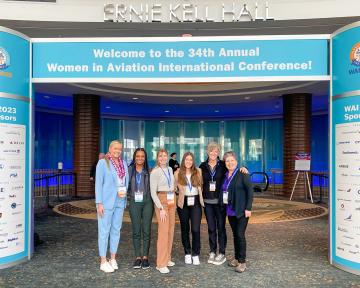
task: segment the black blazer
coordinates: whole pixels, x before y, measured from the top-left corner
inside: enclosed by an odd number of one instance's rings
[[[253,186],[249,174],[243,174],[238,170],[234,176],[229,186],[228,190],[229,194],[228,197],[228,201],[235,211],[237,217],[241,217],[245,214],[245,210],[251,211],[252,207],[253,199]],[[223,204],[223,200],[220,196],[220,203]]]

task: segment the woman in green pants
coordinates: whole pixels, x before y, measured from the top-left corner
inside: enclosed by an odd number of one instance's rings
[[[129,211],[132,224],[133,238],[133,242],[136,259],[133,266],[134,269],[147,269],[150,267],[148,258],[151,234],[151,226],[153,214],[153,204],[150,192],[150,177],[148,167],[147,156],[146,151],[142,148],[137,148],[133,155],[133,161],[129,168],[129,172],[130,178],[128,191],[129,207]],[[140,238],[143,234],[143,239]]]

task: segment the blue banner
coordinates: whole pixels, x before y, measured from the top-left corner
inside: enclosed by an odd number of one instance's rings
[[[28,40],[14,32],[0,26],[0,208],[0,224],[1,228],[0,239],[0,268],[8,267],[25,260],[30,256],[30,244],[32,240],[30,222],[32,213],[30,204],[31,194],[31,155],[30,151],[31,143],[30,133],[31,129],[30,116],[31,107],[30,102],[30,45]]]
[[[12,94],[27,97],[32,97],[29,95],[30,73],[30,45],[29,41],[18,36],[0,30],[0,92]]]
[[[360,84],[359,86],[360,78],[360,27],[355,27],[339,34],[333,37],[332,42],[332,47],[333,51],[332,56],[332,65],[333,87],[333,96],[351,91],[358,90],[360,89]]]
[[[63,40],[59,42],[33,42],[33,75],[34,81],[40,82],[47,79],[66,79],[74,82],[78,79],[116,79],[120,81],[128,81],[132,79],[155,81],[162,79],[177,81],[176,79],[203,80],[214,81],[215,78],[235,80],[243,78],[260,77],[268,78],[275,77],[308,77],[309,80],[328,75],[328,43],[326,39],[231,40],[216,40],[202,41],[194,37],[194,39],[171,41],[138,42],[129,40],[114,40],[114,42],[99,42],[68,40]]]
[[[330,154],[331,153],[330,169],[331,221],[330,225],[331,243],[330,249],[331,262],[340,268],[353,273],[360,274],[360,169],[360,48],[360,27],[350,28],[335,35],[332,40],[332,53],[331,57],[332,69],[331,122],[331,130],[332,134]]]

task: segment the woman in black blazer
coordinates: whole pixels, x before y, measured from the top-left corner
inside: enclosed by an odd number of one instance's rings
[[[249,218],[251,215],[251,211],[253,199],[253,188],[249,174],[244,174],[239,172],[238,163],[236,159],[236,154],[231,151],[224,154],[224,161],[228,171],[225,176],[222,186],[222,192],[219,200],[221,204],[226,206],[226,211],[230,225],[232,229],[234,239],[235,259],[230,264],[230,266],[234,266],[236,271],[240,273],[246,271],[246,244],[245,233]]]

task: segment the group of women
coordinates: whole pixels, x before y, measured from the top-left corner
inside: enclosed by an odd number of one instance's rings
[[[128,200],[133,233],[133,244],[136,258],[132,268],[139,269],[148,269],[152,218],[155,209],[158,226],[156,269],[161,273],[170,273],[169,267],[176,265],[171,258],[175,224],[175,214],[177,210],[180,221],[181,231],[181,239],[185,255],[185,264],[200,265],[200,230],[203,208],[206,216],[208,227],[210,254],[207,262],[216,265],[222,265],[226,260],[225,252],[227,241],[225,225],[227,215],[233,234],[235,255],[228,265],[235,267],[235,271],[243,273],[246,269],[246,245],[245,232],[251,212],[253,197],[253,189],[247,169],[243,167],[239,169],[237,160],[234,152],[225,152],[223,161],[219,159],[220,147],[217,143],[210,143],[207,147],[208,159],[196,168],[194,155],[189,151],[183,155],[179,169],[174,173],[168,165],[168,153],[165,149],[161,149],[157,152],[156,165],[150,172],[146,152],[143,148],[136,149],[130,167],[121,159],[122,143],[115,140],[110,143],[109,150],[105,158],[97,163],[95,188],[96,194],[96,204],[98,216],[98,240],[100,260],[100,270],[107,273],[114,272],[118,267],[115,256],[119,242],[124,209]],[[110,238],[110,261],[106,259],[107,249]]]

